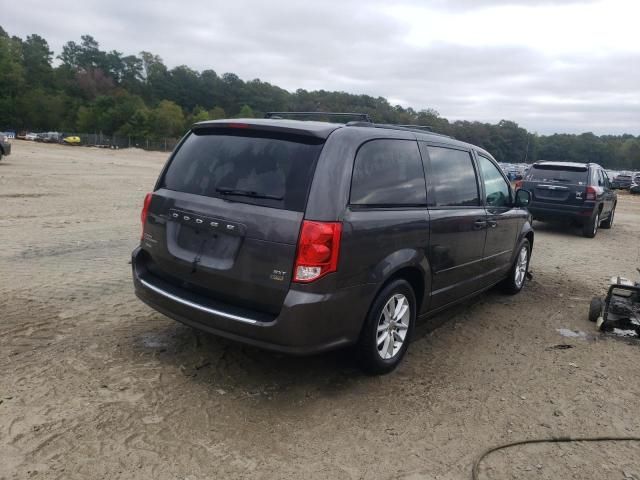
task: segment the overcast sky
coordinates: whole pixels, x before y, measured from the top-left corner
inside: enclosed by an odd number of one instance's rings
[[[129,55],[144,50],[160,55],[169,67],[185,64],[198,70],[213,68],[217,73],[232,72],[247,80],[259,78],[292,91],[298,88],[336,90],[387,97],[392,103],[417,108],[434,108],[447,118],[495,122],[507,118],[540,133],[567,132],[624,133],[640,134],[640,0],[573,1],[511,0],[408,0],[392,1],[306,0],[232,1],[120,0],[50,1],[22,0],[3,10],[1,24],[9,34],[22,37],[35,32],[46,38],[57,56],[65,42],[89,33],[98,40],[103,50],[117,50]]]

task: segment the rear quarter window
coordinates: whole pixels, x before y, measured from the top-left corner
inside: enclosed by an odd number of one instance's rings
[[[161,187],[171,190],[210,197],[224,198],[228,200],[296,211],[304,210],[316,162],[323,145],[322,140],[304,136],[275,134],[249,130],[212,129],[192,131],[173,157],[161,182]]]

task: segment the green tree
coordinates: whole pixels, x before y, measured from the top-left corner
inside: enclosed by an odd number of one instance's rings
[[[620,162],[623,167],[629,169],[640,169],[640,139],[629,138],[624,141],[620,147]]]
[[[205,121],[210,119],[209,114],[205,109],[199,106],[196,106],[193,111],[192,115],[190,117],[190,123],[196,123],[201,121]]]
[[[53,53],[49,48],[47,41],[43,38],[34,34],[27,37],[22,46],[23,63],[27,83],[32,86],[43,86],[47,85],[51,78],[52,72],[51,62]]]
[[[238,113],[238,118],[252,118],[254,117],[254,113],[251,107],[245,104],[240,110],[239,115]]]
[[[185,121],[184,115],[182,109],[172,101],[162,100],[156,108],[152,110],[149,119],[149,130],[151,135],[157,138],[172,137],[178,137],[184,133]]]
[[[135,137],[143,137],[149,134],[148,128],[149,126],[149,111],[145,106],[135,111],[125,124],[119,129],[118,133]]]
[[[182,65],[173,69],[168,72],[170,88],[169,92],[165,98],[169,99],[180,105],[189,111],[195,108],[199,103],[199,96],[200,78],[198,73],[186,66]]]
[[[21,62],[22,52],[22,46],[19,39],[14,39],[7,36],[0,36],[0,130],[6,127],[15,126],[18,120],[17,100],[20,96],[26,84],[25,79],[24,69]]]
[[[30,88],[16,99],[16,103],[17,113],[14,122],[14,127],[20,129],[28,129],[49,131],[65,129],[68,125],[66,118],[67,113],[68,99],[63,93],[53,94],[41,88]]]
[[[215,106],[209,113],[209,119],[213,120],[218,119],[223,119],[227,117],[226,113],[224,109],[218,106]]]

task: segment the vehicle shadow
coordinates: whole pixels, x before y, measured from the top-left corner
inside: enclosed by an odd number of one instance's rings
[[[365,378],[357,366],[351,349],[343,349],[311,356],[294,356],[264,350],[229,340],[179,324],[166,324],[150,333],[144,334],[136,340],[136,349],[154,349],[156,359],[167,367],[178,368],[185,377],[197,383],[204,384],[214,392],[232,393],[247,398],[267,398],[286,392],[296,392],[303,396],[320,392],[324,395],[336,394],[359,378]]]
[[[543,232],[549,234],[561,236],[568,236],[583,237],[581,227],[569,221],[564,222],[560,221],[543,222],[539,221],[534,221],[533,227],[536,232]]]
[[[164,367],[177,368],[187,378],[210,389],[212,393],[228,393],[249,399],[270,399],[274,396],[283,395],[308,399],[318,396],[325,397],[340,396],[354,389],[382,381],[401,382],[414,375],[415,369],[406,363],[415,361],[408,357],[395,372],[385,377],[368,376],[360,369],[355,358],[354,348],[346,348],[311,356],[295,356],[271,352],[232,341],[190,328],[181,324],[162,322],[160,327],[136,337],[134,346],[135,350],[152,350],[155,357]],[[468,313],[474,304],[496,294],[489,292],[451,308],[425,321],[419,321],[414,332],[414,343],[422,342],[432,332],[457,320],[462,312]],[[437,353],[432,352],[428,355],[437,357]]]

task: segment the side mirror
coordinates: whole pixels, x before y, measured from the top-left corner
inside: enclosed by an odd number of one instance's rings
[[[516,200],[515,205],[518,207],[527,207],[530,203],[532,198],[531,193],[527,190],[519,189],[516,193]]]

